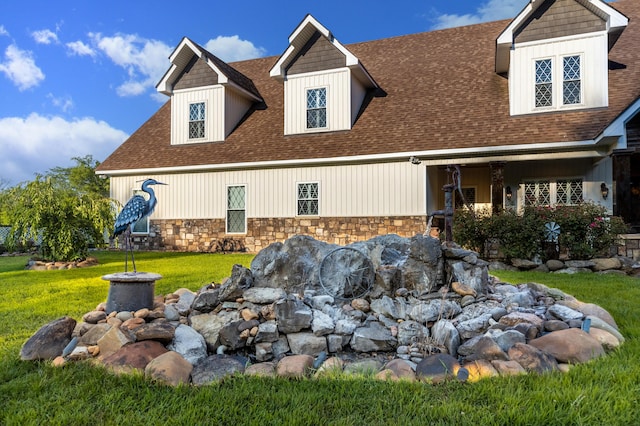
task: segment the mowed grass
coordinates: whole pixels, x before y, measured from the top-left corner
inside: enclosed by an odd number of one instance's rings
[[[451,382],[439,385],[403,382],[381,382],[370,378],[337,376],[321,379],[295,380],[234,377],[209,386],[173,388],[149,381],[140,376],[116,376],[89,363],[71,363],[62,368],[54,368],[47,362],[24,362],[19,360],[20,347],[39,327],[65,314],[80,320],[84,313],[107,299],[108,285],[100,276],[122,270],[122,253],[98,252],[99,267],[62,271],[24,271],[25,258],[0,258],[0,424],[14,425],[157,424],[186,425],[214,424],[231,425],[462,425],[627,425],[640,423],[640,281],[635,278],[588,274],[570,275],[500,272],[495,274],[508,282],[517,283],[534,281],[559,288],[583,301],[597,303],[611,312],[628,341],[605,358],[574,367],[567,375],[559,373],[487,379],[476,383]],[[195,290],[212,281],[219,282],[230,273],[233,263],[249,266],[251,255],[155,253],[137,253],[137,270],[160,273],[164,278],[156,283],[156,294],[166,294],[182,287]]]

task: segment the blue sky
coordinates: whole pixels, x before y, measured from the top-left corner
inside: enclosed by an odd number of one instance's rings
[[[266,56],[278,56],[286,49],[289,35],[308,12],[331,30],[340,43],[346,44],[513,17],[525,6],[529,0],[397,0],[390,2],[331,0],[316,2],[274,0],[270,1],[226,2],[196,0],[180,3],[161,0],[121,0],[99,1],[77,0],[5,0],[0,3],[0,188],[28,181],[54,167],[73,165],[71,158],[90,154],[100,162],[152,115],[167,98],[155,92],[155,86],[169,66],[168,57],[183,36],[187,36],[227,62]]]

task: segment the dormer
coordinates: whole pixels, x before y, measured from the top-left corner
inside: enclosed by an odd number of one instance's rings
[[[169,58],[171,66],[156,87],[158,91],[171,97],[171,145],[212,142],[222,142],[237,126],[245,116],[257,104],[263,103],[263,99],[251,80],[185,36]]]
[[[531,0],[520,13],[499,36],[496,43],[496,72],[507,76],[509,81],[510,113],[514,115],[608,107],[608,53],[628,24],[629,19],[601,0]]]
[[[358,59],[334,37],[330,31],[316,20],[313,16],[307,15],[289,37],[289,46],[269,72],[271,77],[283,82],[284,88],[284,131],[286,135],[345,130],[351,130],[368,96],[375,96],[380,88]]]

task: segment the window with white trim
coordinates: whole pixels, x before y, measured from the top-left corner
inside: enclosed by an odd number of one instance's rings
[[[298,183],[297,188],[297,215],[302,216],[308,215],[315,216],[319,215],[319,185],[316,181],[311,183]]]
[[[235,234],[239,234],[246,233],[246,187],[243,185],[227,186],[227,203],[226,226],[226,233]]]
[[[145,235],[149,234],[149,229],[150,219],[148,215],[134,223],[131,227],[131,233],[138,235]],[[148,201],[149,197],[149,194],[139,189],[133,189],[133,195],[139,195],[143,197]]]
[[[566,205],[576,205],[583,202],[583,181],[580,179],[563,179],[555,181],[532,181],[524,183],[524,206],[543,206]]]
[[[581,104],[581,79],[580,56],[568,56],[563,58],[563,105],[577,104]]]
[[[536,108],[543,107],[549,107],[553,105],[553,97],[552,66],[552,60],[550,59],[535,60],[535,104]]]
[[[189,103],[189,123],[188,127],[189,135],[189,139],[200,139],[205,138],[205,127],[206,107],[204,102],[199,102],[195,103]]]
[[[308,89],[306,92],[306,110],[307,122],[306,127],[307,129],[326,128],[327,124],[326,110],[327,104],[327,88],[317,88],[315,89]]]

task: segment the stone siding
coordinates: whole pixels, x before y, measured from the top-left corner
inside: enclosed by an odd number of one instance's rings
[[[626,235],[621,235],[617,245],[618,250],[617,254],[621,256],[627,257],[640,262],[640,234],[624,234]]]
[[[256,218],[247,220],[247,234],[226,234],[225,219],[151,220],[149,235],[134,235],[133,240],[136,249],[181,251],[194,252],[243,251],[256,253],[274,242],[282,242],[296,235],[308,235],[316,239],[330,243],[344,245],[358,241],[367,240],[379,235],[394,234],[404,237],[409,237],[424,233],[426,226],[426,216],[410,216],[406,217],[345,217],[323,218]]]

